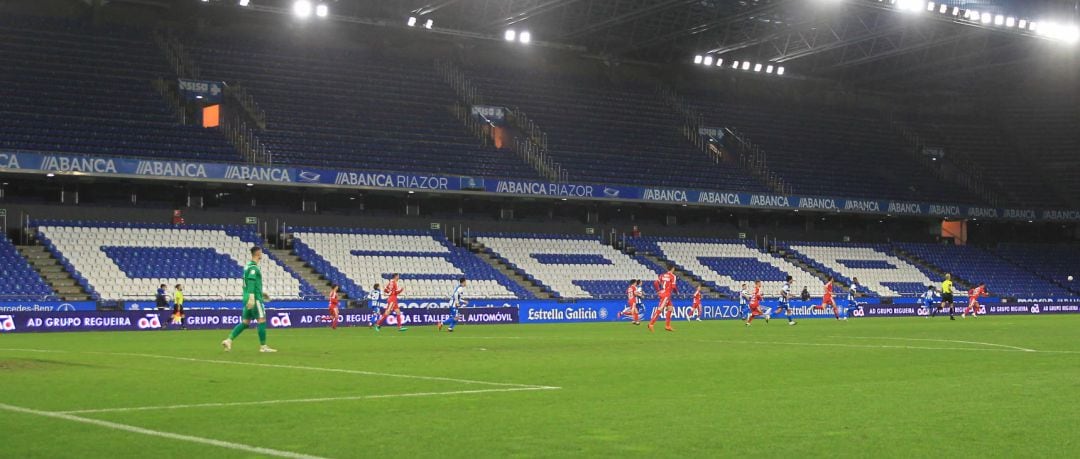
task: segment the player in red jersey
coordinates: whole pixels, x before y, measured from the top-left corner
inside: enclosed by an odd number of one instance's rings
[[[329,300],[329,310],[331,326],[332,329],[336,329],[338,324],[340,315],[339,312],[339,298],[338,293],[339,287],[336,285],[332,285]]]
[[[699,285],[696,289],[693,298],[693,302],[691,306],[691,311],[687,316],[687,320],[690,321],[695,317],[697,321],[701,321],[702,312],[701,305],[702,294],[701,293],[701,286]]]
[[[638,307],[640,300],[644,295],[640,287],[641,283],[640,279],[633,279],[628,287],[626,291],[627,295],[627,306],[623,311],[618,314],[618,317],[631,317],[633,325],[640,325],[639,309]]]
[[[832,309],[837,320],[840,320],[839,309],[832,294],[833,285],[835,278],[830,276],[826,285],[825,283],[822,304],[814,308],[816,309],[825,310],[827,306],[831,306]]]
[[[972,316],[977,318],[980,307],[977,299],[981,296],[987,296],[985,283],[980,283],[978,286],[969,290],[969,305],[964,310],[962,314],[962,318],[966,318],[970,310]]]
[[[754,285],[754,290],[749,305],[749,311],[746,326],[750,326],[755,317],[764,317],[767,324],[771,316],[771,310],[766,307],[764,312],[760,304],[763,297],[761,290],[761,280],[755,280]]]
[[[654,331],[654,326],[661,313],[665,313],[665,317],[666,321],[665,330],[670,331],[674,331],[671,326],[671,319],[673,308],[671,301],[672,296],[677,290],[675,273],[675,265],[669,265],[667,272],[660,275],[654,283],[654,287],[658,293],[659,297],[659,302],[657,307],[654,311],[650,322],[648,326],[650,332]]]
[[[379,331],[384,320],[392,313],[396,312],[398,331],[405,331],[408,329],[404,325],[403,315],[398,304],[398,295],[404,291],[404,288],[399,286],[398,282],[400,278],[400,274],[394,273],[389,281],[383,291],[387,296],[386,305],[383,314],[376,323],[374,329]]]

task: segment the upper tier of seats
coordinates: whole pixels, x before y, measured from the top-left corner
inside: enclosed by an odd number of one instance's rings
[[[843,114],[824,111],[811,111],[798,109],[726,104],[717,97],[702,94],[689,97],[710,126],[735,128],[766,152],[768,168],[790,183],[795,194],[872,198],[954,203],[977,202],[956,184],[942,182],[907,153],[901,140],[882,119],[876,116],[858,113]]]
[[[295,253],[328,279],[337,284],[352,298],[364,298],[376,283],[383,287],[395,272],[401,275],[400,285],[406,289],[401,296],[402,300],[413,299],[432,300],[449,298],[460,277],[468,278],[467,298],[533,298],[529,292],[465,249],[451,244],[442,233],[430,231],[400,230],[355,230],[316,228],[291,228]]]
[[[243,267],[250,258],[250,248],[261,243],[253,228],[206,225],[175,226],[150,224],[122,224],[52,221],[33,222],[38,229],[38,239],[91,295],[100,300],[152,300],[159,285],[183,284],[187,300],[241,300],[243,288]],[[315,289],[265,250],[261,267],[265,292],[273,299],[312,299],[322,297]]]
[[[553,158],[567,169],[571,181],[731,190],[767,191],[766,187],[735,163],[716,163],[706,154],[692,147],[681,133],[682,120],[656,97],[653,90],[568,74],[483,67],[469,70],[470,77],[478,84],[488,103],[521,109],[548,134],[548,145]]]
[[[990,293],[997,295],[1013,295],[1027,297],[1070,296],[1068,291],[1036,274],[1024,269],[989,252],[975,247],[932,244],[898,243],[896,247],[938,268],[942,271],[951,273],[955,280],[960,281],[961,285],[972,286],[984,281]],[[1013,257],[1020,257],[1019,253],[1013,253]]]
[[[271,149],[275,163],[372,170],[539,179],[537,173],[510,150],[484,146],[451,113],[456,96],[436,73],[433,60],[412,60],[356,51],[303,47],[291,44],[272,45],[254,42],[210,39],[199,43],[193,54],[203,70],[202,77],[246,86],[267,115],[267,129],[257,134]]]
[[[111,156],[133,156],[157,158],[188,158],[211,161],[239,161],[240,156],[221,134],[213,130],[179,125],[161,96],[153,89],[152,80],[174,78],[148,32],[115,26],[92,28],[75,21],[42,20],[26,17],[11,17],[0,21],[0,84],[5,90],[0,109],[0,150],[29,150],[60,154],[66,153]]]
[[[19,252],[5,234],[0,233],[0,301],[29,301],[49,299],[55,299],[54,291],[42,278]]]

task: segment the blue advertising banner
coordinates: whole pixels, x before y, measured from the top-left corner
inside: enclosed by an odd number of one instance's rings
[[[97,308],[97,303],[92,301],[72,301],[68,302],[62,301],[0,301],[0,313],[15,312],[61,312],[84,311],[95,311]]]
[[[204,100],[208,102],[220,102],[223,97],[225,83],[220,81],[191,80],[182,78],[178,80],[178,87],[181,94],[186,98],[190,100],[197,99]]]
[[[806,196],[794,196],[709,190],[601,185],[399,173],[368,171],[348,171],[324,169],[137,159],[133,158],[113,158],[19,152],[0,152],[0,171],[14,172],[154,178],[177,178],[220,182],[339,187],[344,188],[410,190],[440,192],[485,192],[490,194],[568,199],[611,200],[728,207],[793,210],[862,214],[917,216],[941,218],[986,218],[1080,222],[1080,209],[1039,210],[978,207],[950,204]]]

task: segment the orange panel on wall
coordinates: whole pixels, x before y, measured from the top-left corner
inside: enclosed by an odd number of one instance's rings
[[[957,245],[966,245],[967,229],[967,220],[962,221],[942,221],[941,236],[944,237],[953,238]]]
[[[205,128],[209,128],[218,127],[220,123],[220,105],[217,104],[204,107],[202,113],[202,126]]]

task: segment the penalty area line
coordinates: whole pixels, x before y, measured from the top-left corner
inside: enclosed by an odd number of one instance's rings
[[[534,387],[522,387],[432,392],[425,392],[398,394],[382,394],[315,398],[233,402],[220,402],[155,406],[109,408],[63,411],[56,413],[67,414],[77,414],[141,411],[156,410],[170,410],[192,408],[249,406],[344,401],[402,398],[410,398],[434,396],[443,396],[509,392],[556,390],[561,388],[545,386],[538,386]]]
[[[828,336],[831,338],[841,338],[873,340],[877,339],[884,340],[909,341],[938,342],[979,345],[986,346],[997,347],[1027,352],[1042,352],[1037,350],[1009,345],[982,342],[958,340],[941,339],[919,338],[889,337],[845,336]]]
[[[151,436],[236,450],[259,455],[298,459],[324,459],[320,457],[298,453],[213,439],[154,430],[124,424],[72,415],[67,413],[42,411],[0,403],[0,410],[51,418],[92,425],[109,429]]]

